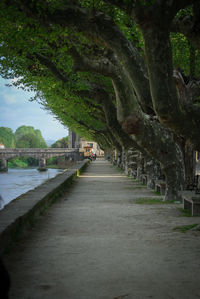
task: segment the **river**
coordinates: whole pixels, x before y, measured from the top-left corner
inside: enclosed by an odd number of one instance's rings
[[[30,190],[33,189],[41,184],[45,181],[56,176],[59,173],[64,171],[61,169],[47,169],[47,171],[45,171],[39,172],[37,169],[33,168],[29,168],[27,169],[8,169],[8,172],[2,173],[0,173],[0,194],[3,200],[0,201],[0,209],[2,209],[4,205],[8,204],[11,201],[22,194],[25,193]]]

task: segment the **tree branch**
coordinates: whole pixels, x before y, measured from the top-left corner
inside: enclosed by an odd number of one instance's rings
[[[115,78],[117,76],[115,66],[111,63],[109,59],[107,58],[106,57],[98,60],[90,59],[83,55],[84,54],[80,55],[74,46],[73,48],[69,49],[69,52],[74,59],[74,62],[73,69],[75,72],[78,71],[93,71],[103,75],[111,78]]]
[[[119,61],[125,68],[127,73],[130,77],[138,99],[142,103],[148,103],[151,98],[147,73],[144,62],[138,51],[125,36],[118,26],[116,26],[111,17],[106,15],[101,12],[91,11],[76,5],[64,6],[62,8],[52,11],[48,10],[48,6],[42,12],[32,11],[29,3],[25,3],[21,0],[15,0],[15,3],[23,3],[22,8],[30,18],[34,18],[39,21],[41,25],[49,27],[52,24],[58,25],[64,28],[67,26],[74,27],[79,31],[83,32],[84,35],[92,41],[95,41],[96,44],[103,45],[114,52],[117,56]]]
[[[61,81],[65,84],[66,84],[66,83],[71,81],[68,76],[65,75],[65,77],[62,73],[56,66],[52,61],[43,55],[39,53],[34,53],[35,56],[39,61],[42,65],[46,66],[57,79]]]

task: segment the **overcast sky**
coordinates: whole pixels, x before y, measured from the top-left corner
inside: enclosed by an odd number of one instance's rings
[[[42,106],[36,102],[30,102],[29,100],[33,94],[13,87],[8,87],[4,85],[9,83],[9,80],[5,80],[0,77],[0,126],[12,128],[13,132],[20,126],[24,125],[28,126],[32,126],[36,129],[40,130],[45,140],[57,140],[68,135],[68,129],[61,124],[50,114],[45,110],[43,110]]]

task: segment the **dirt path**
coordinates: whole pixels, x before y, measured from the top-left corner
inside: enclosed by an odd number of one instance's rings
[[[156,205],[136,204],[134,200],[138,198],[155,197],[154,193],[119,172],[107,162],[98,160],[90,165],[86,171],[73,185],[68,192],[41,217],[29,235],[21,241],[6,261],[12,280],[11,299],[111,299],[115,298],[136,299],[154,298],[159,299],[193,299],[200,298],[200,289],[198,283],[200,279],[200,232],[181,233],[173,230],[174,227],[187,224],[199,223],[199,217],[185,217],[180,211],[181,205],[173,204],[166,205],[160,204]]]

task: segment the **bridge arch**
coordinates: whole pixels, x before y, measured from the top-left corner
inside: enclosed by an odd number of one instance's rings
[[[8,169],[8,159],[17,157],[21,157],[25,156],[28,157],[32,157],[38,160],[39,160],[39,169],[45,169],[46,167],[46,159],[53,157],[63,156],[67,156],[72,159],[75,160],[81,160],[79,149],[61,148],[29,148],[25,149],[19,148],[12,149],[8,148],[9,149],[0,149],[0,171],[7,171]]]

